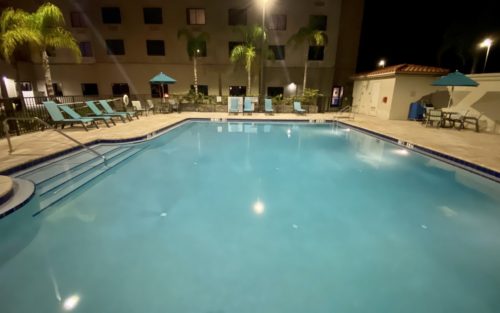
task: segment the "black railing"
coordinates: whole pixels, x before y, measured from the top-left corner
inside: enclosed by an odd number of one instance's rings
[[[109,95],[107,96],[77,96],[33,97],[0,99],[0,123],[7,118],[21,118],[21,120],[9,120],[8,123],[10,135],[18,135],[43,130],[43,124],[34,122],[28,119],[36,117],[52,125],[52,121],[47,111],[43,105],[43,101],[52,100],[56,102],[70,105],[76,111],[83,116],[90,114],[90,109],[85,105],[85,101],[104,99],[113,99],[110,103],[116,110],[125,111],[127,109],[124,104],[121,97]],[[144,107],[146,104],[146,100],[151,99],[157,108],[161,108],[160,112],[171,112],[171,104],[172,100],[176,103],[178,111],[184,111],[223,112],[227,112],[227,96],[207,96],[196,98],[191,97],[188,95],[175,95],[171,94],[168,99],[152,98],[150,94],[134,94],[129,96],[129,101],[139,100]],[[276,113],[288,113],[293,112],[291,105],[291,98],[287,98],[282,101],[272,102]],[[313,112],[307,103],[302,106],[309,112]],[[255,107],[256,112],[263,111],[262,105]],[[5,137],[4,130],[0,128],[0,138]],[[325,99],[321,99],[315,109],[321,108],[320,102],[324,102]],[[131,102],[128,107],[132,107]]]

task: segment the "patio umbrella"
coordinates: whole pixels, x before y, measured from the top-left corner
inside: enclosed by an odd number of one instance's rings
[[[444,86],[451,87],[450,98],[448,104],[448,108],[451,106],[454,89],[455,86],[459,86],[474,87],[478,86],[480,84],[466,76],[457,70],[457,71],[441,77],[432,83],[433,86]]]
[[[172,84],[176,82],[176,80],[170,77],[162,72],[161,72],[155,76],[151,79],[150,78],[150,83],[154,83],[161,84],[162,98],[162,103],[164,100],[164,84]]]

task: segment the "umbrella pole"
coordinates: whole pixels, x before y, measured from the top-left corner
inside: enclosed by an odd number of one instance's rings
[[[454,90],[454,86],[451,86],[450,99],[449,97],[448,108],[449,108],[451,107],[453,94]]]
[[[165,99],[164,94],[164,86],[162,82],[161,87],[162,92],[161,95],[162,99],[162,103],[165,103],[164,97]]]

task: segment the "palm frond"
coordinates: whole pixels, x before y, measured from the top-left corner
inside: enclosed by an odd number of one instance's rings
[[[179,30],[177,34],[178,38],[185,37],[187,42],[186,43],[186,47],[189,58],[193,58],[197,54],[197,50],[204,49],[206,43],[209,39],[208,33],[204,32],[195,33],[187,28],[184,28]]]
[[[0,17],[0,53],[3,59],[5,59],[8,63],[12,63],[15,51],[32,43],[39,44],[41,40],[38,33],[31,28],[30,19],[30,15],[26,12],[20,9],[6,8]]]
[[[63,48],[70,49],[74,54],[79,62],[81,58],[81,52],[77,42],[71,33],[62,27],[58,27],[53,29],[45,35],[44,39],[44,43],[46,47],[59,48]]]
[[[51,29],[65,25],[64,17],[60,9],[56,6],[50,3],[45,3],[38,8],[32,15],[33,21],[37,29],[43,34],[46,32],[50,32]]]

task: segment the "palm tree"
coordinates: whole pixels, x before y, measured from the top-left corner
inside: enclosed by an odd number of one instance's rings
[[[230,60],[233,64],[243,59],[245,69],[247,72],[247,78],[248,94],[250,94],[251,88],[251,76],[252,64],[255,59],[257,55],[257,48],[256,46],[258,42],[265,34],[261,26],[241,26],[236,29],[240,32],[244,39],[243,43],[234,47],[232,51],[231,50]]]
[[[198,84],[197,63],[197,59],[199,56],[200,51],[204,50],[206,46],[206,42],[210,39],[208,33],[204,32],[195,33],[190,30],[186,28],[178,30],[177,36],[178,38],[185,37],[187,42],[186,43],[187,53],[189,58],[193,60],[194,85],[195,93],[196,97],[198,94]]]
[[[58,7],[50,3],[45,3],[38,8],[31,16],[33,31],[35,31],[40,39],[39,43],[35,45],[36,49],[41,53],[42,65],[44,70],[45,82],[48,96],[50,97],[54,96],[51,73],[47,49],[62,48],[68,48],[76,56],[78,63],[81,59],[81,53],[76,40],[71,33],[64,28],[65,23],[63,15]]]
[[[20,73],[18,67],[18,62],[23,49],[33,42],[39,44],[40,40],[37,32],[33,31],[31,24],[30,14],[20,9],[7,8],[2,13],[0,17],[0,56],[8,63],[13,65],[16,70],[16,90],[18,97],[22,98],[22,94],[20,84]],[[3,79],[1,83],[3,91],[6,90]]]
[[[303,96],[306,88],[308,65],[308,60],[309,46],[326,46],[328,39],[327,35],[325,31],[319,30],[311,24],[306,27],[301,27],[298,32],[291,36],[287,43],[292,43],[296,46],[306,43],[305,48],[305,59],[304,70],[303,85],[302,94]]]

